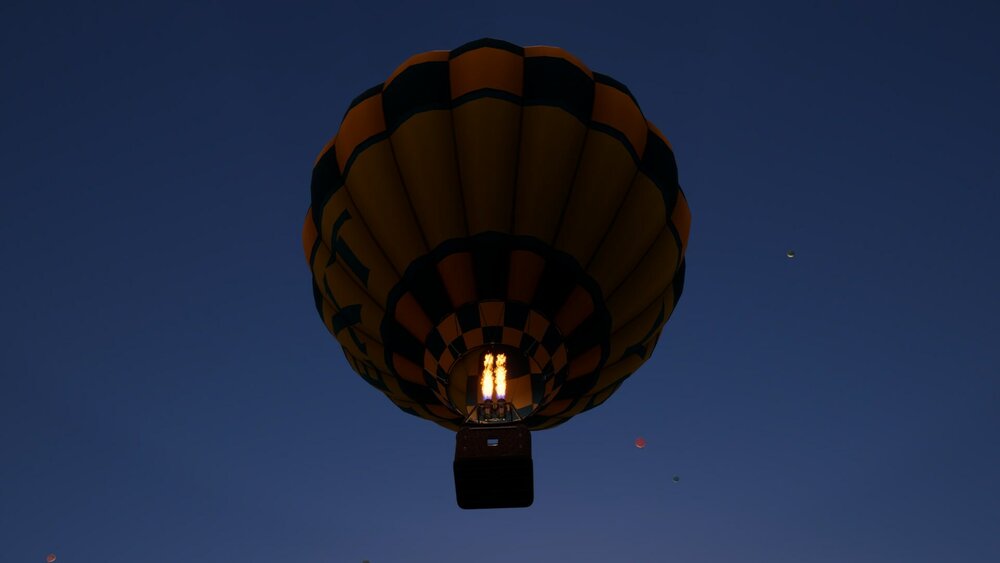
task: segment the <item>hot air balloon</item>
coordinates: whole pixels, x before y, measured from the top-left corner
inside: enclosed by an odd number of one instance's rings
[[[691,212],[679,184],[671,144],[643,115],[630,91],[616,80],[593,71],[563,49],[544,46],[524,47],[484,38],[451,50],[417,54],[351,103],[334,138],[322,150],[313,167],[311,201],[303,232],[304,252],[311,269],[315,306],[355,372],[405,412],[458,432],[455,467],[459,506],[529,506],[533,498],[529,431],[550,428],[602,403],[649,358],[682,292]],[[528,471],[520,492],[472,494],[463,482],[489,483],[493,475]]]

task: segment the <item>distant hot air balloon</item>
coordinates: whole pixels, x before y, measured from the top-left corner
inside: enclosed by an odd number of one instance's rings
[[[57,559],[55,553],[51,553],[46,556],[46,562],[49,563],[54,563]]]
[[[788,249],[786,253],[787,258],[791,259],[795,257],[795,251],[791,249]]]
[[[524,47],[484,38],[450,51],[434,51],[414,56],[352,102],[335,137],[322,150],[313,169],[311,206],[304,221],[303,240],[317,309],[355,371],[405,412],[459,432],[463,465],[483,454],[511,460],[511,447],[531,458],[527,431],[550,428],[605,402],[650,356],[682,292],[690,218],[670,143],[643,115],[629,90],[616,80],[590,70],[572,55],[556,47]],[[499,424],[521,428],[502,436],[493,431],[473,440],[473,429]]]
[[[680,481],[680,477],[678,475],[674,475],[672,479],[673,482],[676,483]]]
[[[646,444],[646,442],[643,437],[640,437],[636,438],[634,443],[636,447],[637,448],[641,449],[645,448]]]

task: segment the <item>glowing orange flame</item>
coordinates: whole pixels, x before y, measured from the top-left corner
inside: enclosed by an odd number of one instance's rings
[[[484,401],[492,400],[494,389],[494,385],[493,368],[494,358],[493,354],[486,354],[484,358],[484,363],[481,387],[482,396]]]
[[[505,354],[499,354],[496,359],[495,376],[496,384],[495,382],[497,398],[500,399],[504,399],[506,392],[506,358]]]
[[[484,357],[481,390],[483,401],[490,401],[494,400],[494,392],[495,390],[497,399],[504,399],[506,392],[506,354],[486,354]]]

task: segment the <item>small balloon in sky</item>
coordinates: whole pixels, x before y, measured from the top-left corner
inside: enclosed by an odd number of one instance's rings
[[[639,437],[635,439],[634,443],[636,448],[642,449],[646,446],[646,442],[644,438],[640,437]]]
[[[790,249],[786,251],[786,257],[790,259],[795,258],[795,251],[791,249]]]
[[[46,562],[49,563],[54,563],[57,559],[55,554],[53,553],[49,553],[46,557]]]
[[[679,482],[680,481],[680,477],[678,475],[674,475],[671,480],[675,483]]]

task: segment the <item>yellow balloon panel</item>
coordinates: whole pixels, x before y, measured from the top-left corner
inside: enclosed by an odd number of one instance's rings
[[[664,229],[634,270],[616,290],[607,298],[606,302],[612,318],[612,333],[639,315],[655,298],[663,293],[671,283],[678,265],[679,253],[673,234],[668,229]]]
[[[572,186],[580,158],[581,149],[589,131],[584,124],[561,108],[542,106],[528,106],[523,109],[520,155],[517,164],[517,184],[515,200],[514,234],[533,236],[547,243],[553,242],[557,224]]]
[[[427,252],[422,233],[417,225],[408,197],[403,187],[390,144],[387,140],[382,140],[368,147],[357,156],[345,178],[345,186],[360,216],[375,240],[393,242],[380,246],[397,272],[403,272],[412,261]]]
[[[606,237],[589,264],[587,273],[597,281],[606,296],[623,282],[643,257],[659,235],[664,229],[666,223],[665,208],[660,192],[649,178],[640,172],[634,178],[633,184],[614,222],[606,232]]]
[[[575,257],[583,267],[589,262],[598,245],[614,219],[617,212],[631,185],[637,171],[635,161],[619,140],[603,132],[592,130],[587,134],[574,179],[573,187],[563,213],[562,223],[554,247]]]
[[[351,194],[342,187],[334,193],[323,208],[321,235],[328,252],[337,251],[336,260],[342,260],[359,282],[380,306],[385,303],[391,290],[399,281],[400,277],[384,251],[376,242],[371,232],[351,200]]]
[[[462,207],[462,195],[458,170],[451,112],[447,110],[436,110],[416,114],[396,129],[390,137],[393,151],[407,194],[427,243],[432,248],[449,239],[465,236],[464,211]]]
[[[672,286],[661,296],[656,299],[637,316],[612,334],[610,338],[610,348],[608,363],[614,363],[628,354],[640,352],[643,358],[648,358],[656,335],[673,312],[674,294]]]
[[[518,154],[521,107],[509,101],[490,98],[481,98],[460,105],[452,110],[455,140],[458,148],[458,163],[469,235],[487,231],[509,232],[511,221],[511,194],[513,190]]]

